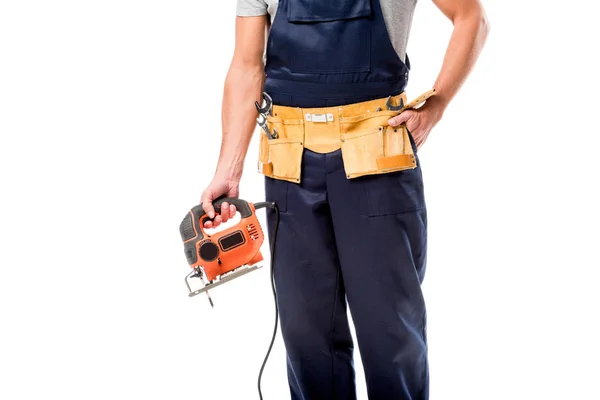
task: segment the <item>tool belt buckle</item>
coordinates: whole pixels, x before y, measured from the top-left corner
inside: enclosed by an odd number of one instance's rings
[[[334,118],[333,114],[332,113],[322,114],[313,114],[307,113],[305,116],[306,121],[316,123],[322,123],[333,122]]]

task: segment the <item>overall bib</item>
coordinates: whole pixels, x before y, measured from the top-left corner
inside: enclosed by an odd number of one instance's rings
[[[261,138],[261,157],[265,166],[265,200],[276,202],[281,213],[275,252],[274,273],[283,339],[286,348],[288,380],[292,400],[355,400],[354,344],[349,325],[347,305],[352,316],[370,400],[427,400],[429,382],[426,333],[426,312],[421,287],[425,272],[427,220],[421,171],[414,141],[407,130],[388,127],[384,123],[393,113],[385,110],[386,98],[391,95],[395,101],[403,100],[409,69],[408,57],[403,63],[392,46],[378,0],[281,0],[268,37],[265,90],[273,100],[273,114],[269,124],[281,134],[277,140]],[[268,209],[267,222],[269,234],[273,235],[275,214]],[[385,153],[394,148],[398,154],[390,156]]]

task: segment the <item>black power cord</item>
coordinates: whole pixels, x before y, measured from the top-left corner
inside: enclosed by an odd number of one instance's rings
[[[270,240],[271,248],[270,257],[270,276],[273,295],[275,306],[275,321],[272,338],[258,376],[258,391],[260,400],[263,400],[261,388],[261,381],[263,372],[275,341],[279,321],[278,320],[278,313],[279,315],[276,288],[275,290],[274,269],[275,243],[277,236],[277,232],[279,224],[279,209],[275,202],[262,202],[254,204],[255,209],[265,208],[263,207],[273,208],[275,212],[275,222],[273,232],[273,236]]]

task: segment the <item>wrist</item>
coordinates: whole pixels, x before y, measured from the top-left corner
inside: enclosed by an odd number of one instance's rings
[[[436,122],[442,118],[446,108],[448,104],[442,97],[436,95],[429,98],[423,106],[424,110],[431,114]]]
[[[451,91],[448,90],[447,85],[444,85],[437,81],[434,85],[435,91],[435,95],[428,99],[426,103],[430,103],[431,107],[437,109],[442,115],[450,103],[452,96],[453,98]]]
[[[243,159],[226,159],[220,160],[218,164],[216,169],[215,176],[225,180],[238,182],[241,178],[243,171],[243,164],[244,160]]]

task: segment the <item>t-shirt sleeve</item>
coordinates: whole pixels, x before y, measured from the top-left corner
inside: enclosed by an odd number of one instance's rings
[[[265,0],[237,0],[236,15],[239,16],[257,16],[266,15],[268,6]]]

